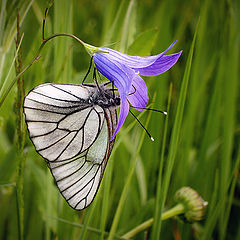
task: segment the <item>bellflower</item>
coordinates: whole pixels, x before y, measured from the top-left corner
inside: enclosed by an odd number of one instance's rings
[[[151,56],[142,57],[138,56],[132,56],[107,48],[99,48],[98,51],[93,54],[93,59],[97,70],[114,84],[118,90],[120,97],[120,111],[118,123],[114,134],[112,138],[113,139],[123,124],[128,114],[129,110],[129,102],[136,110],[140,111],[144,110],[149,100],[148,95],[148,90],[146,85],[143,79],[138,75],[147,76],[155,76],[163,73],[172,67],[176,63],[182,52],[177,53],[169,55],[165,55],[173,46],[177,42],[175,41],[163,52],[157,55]]]

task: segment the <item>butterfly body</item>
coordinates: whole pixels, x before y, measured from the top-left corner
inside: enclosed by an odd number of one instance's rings
[[[117,122],[116,108],[120,105],[119,97],[115,97],[112,90],[102,85],[98,87],[95,85],[78,85],[66,84],[46,83],[38,86],[28,93],[24,101],[24,112],[30,138],[34,145],[37,152],[46,160],[57,185],[61,193],[71,207],[78,210],[84,209],[92,202],[98,189],[109,157],[114,143],[115,142],[110,140],[115,130]]]
[[[98,92],[94,89],[91,93],[89,98],[88,101],[91,104],[95,104],[100,106],[103,108],[111,108],[118,107],[120,104],[120,99],[118,96],[114,96],[113,93],[112,89],[107,88],[102,85],[103,86],[99,86]],[[87,85],[90,86],[94,86],[96,89],[96,86],[94,85]]]

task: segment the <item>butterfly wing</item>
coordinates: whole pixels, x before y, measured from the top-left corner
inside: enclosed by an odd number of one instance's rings
[[[30,137],[38,153],[47,160],[49,167],[61,193],[72,208],[80,210],[88,206],[94,198],[102,178],[104,170],[114,142],[109,141],[115,129],[117,119],[115,110],[104,109],[97,105],[90,106],[86,101],[89,97],[90,92],[89,87],[79,85],[57,84],[43,84],[33,89],[26,97],[24,103],[24,111]]]
[[[90,106],[86,101],[89,96],[89,89],[80,85],[54,84],[43,84],[32,90],[26,97],[24,103],[24,107],[25,119],[27,124],[30,137],[38,153],[47,160],[52,162],[57,161],[61,161],[73,158],[83,152],[91,146],[96,139],[102,127],[104,116],[104,112],[102,108],[98,106]]]
[[[111,125],[116,127],[116,121],[113,125],[112,118],[117,115],[113,111],[109,111],[109,113],[106,112],[106,118],[103,124],[103,126],[98,137],[91,147],[80,155],[70,160],[62,162],[49,162],[49,167],[56,181],[58,187],[61,193],[66,200],[70,206],[77,210],[81,210],[87,207],[93,200],[96,194],[103,176],[106,164],[109,157],[112,149],[113,143],[109,141],[114,131],[110,129]],[[108,123],[109,120],[111,124]]]

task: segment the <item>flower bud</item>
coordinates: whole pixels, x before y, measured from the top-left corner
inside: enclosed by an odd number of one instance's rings
[[[175,195],[175,201],[184,205],[184,212],[183,214],[185,219],[190,222],[197,221],[201,220],[203,217],[205,213],[205,210],[208,204],[208,202],[204,201],[202,198],[196,191],[189,187],[183,187],[177,191]]]

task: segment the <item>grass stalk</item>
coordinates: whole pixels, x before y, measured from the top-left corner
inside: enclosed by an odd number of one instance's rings
[[[128,232],[121,237],[125,239],[130,239],[140,232],[145,230],[152,226],[154,222],[158,221],[162,221],[173,217],[178,215],[184,213],[184,209],[185,209],[183,204],[177,204],[177,205],[163,213],[162,214],[161,218],[157,219],[151,218],[147,220],[133,229]]]
[[[23,109],[22,107],[24,95],[24,78],[22,77],[18,79],[17,84],[17,93],[16,106],[17,128],[17,144],[18,146],[19,158],[16,185],[17,206],[18,218],[18,237],[20,240],[24,239],[24,208],[23,189],[24,173],[25,159],[23,155],[23,149],[24,145],[25,133],[23,113]],[[19,13],[17,9],[17,34],[16,47],[17,51],[19,49],[17,56],[16,63],[15,61],[16,75],[18,75],[22,70],[22,51],[20,46],[19,48],[20,41],[21,41]]]
[[[145,137],[146,133],[143,131],[139,142],[137,150],[132,160],[127,178],[122,192],[121,195],[114,217],[110,231],[108,238],[108,240],[112,240],[114,237],[114,236],[116,233],[117,228],[124,205],[127,195],[128,190],[130,186],[131,181],[134,173],[138,157],[139,154]],[[149,112],[145,126],[146,127],[147,127],[150,120],[151,112]]]
[[[186,66],[182,83],[180,92],[179,101],[177,108],[177,111],[171,136],[169,151],[166,163],[166,170],[164,175],[162,189],[161,193],[160,208],[159,210],[161,213],[166,199],[169,186],[170,178],[171,176],[174,163],[179,139],[182,120],[184,107],[186,98],[188,84],[189,80],[192,61],[193,54],[198,27],[199,22],[198,21],[193,39],[191,46],[190,52],[189,52]],[[159,232],[161,229],[161,221],[158,225],[158,234],[156,231],[156,235],[159,236]]]
[[[153,238],[155,239],[159,239],[160,235],[161,224],[161,220],[159,221],[161,214],[160,207],[161,197],[162,173],[164,161],[164,156],[166,143],[168,124],[168,116],[167,114],[164,126],[163,141],[162,145],[160,161],[159,166],[158,180],[157,184],[157,188],[156,201],[154,218],[155,220],[153,226]],[[168,114],[170,111],[170,107],[172,95],[172,84],[170,84],[168,101],[167,112]]]
[[[84,226],[84,224],[74,223],[76,222],[69,221],[65,219],[57,217],[48,216],[48,218],[64,223],[70,225],[74,227],[81,228],[85,227]],[[100,235],[101,237],[102,232],[102,231],[103,230],[99,229],[93,227],[87,226],[86,228],[88,232],[94,233],[99,236]],[[117,235],[116,236],[115,234],[114,239],[121,240],[125,239],[121,237]],[[109,235],[109,232],[104,231],[104,235],[105,237]]]
[[[125,52],[127,48],[128,43],[128,39],[130,24],[130,19],[133,11],[133,7],[135,2],[135,0],[130,0],[128,8],[126,14],[125,19],[123,24],[122,35],[121,41],[120,44],[120,51]]]
[[[108,162],[107,167],[105,174],[104,181],[103,195],[102,202],[101,221],[100,227],[101,231],[101,235],[100,239],[103,240],[104,240],[106,223],[107,221],[107,216],[109,207],[109,203],[110,191],[112,177],[113,167],[113,163],[114,163],[111,159],[113,160],[113,153],[111,158],[110,158],[110,162]]]

